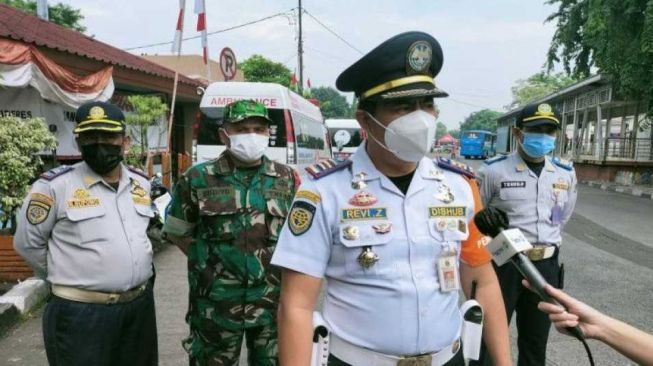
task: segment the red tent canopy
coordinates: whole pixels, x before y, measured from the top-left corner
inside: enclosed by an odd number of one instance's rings
[[[456,145],[458,144],[458,140],[454,138],[454,137],[447,133],[442,137],[437,140],[437,144],[439,145],[443,145],[450,144]]]

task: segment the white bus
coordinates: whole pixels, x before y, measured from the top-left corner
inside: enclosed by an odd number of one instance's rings
[[[365,131],[361,129],[359,123],[354,119],[328,119],[324,122],[328,130],[329,136],[332,143],[333,157],[334,159],[339,161],[348,159],[356,150],[365,138]]]
[[[236,82],[214,82],[207,87],[201,100],[200,106],[201,114],[196,133],[196,163],[216,158],[225,150],[225,146],[219,141],[218,132],[219,123],[222,118],[225,105],[237,100],[252,99],[264,104],[268,108],[269,117],[275,122],[271,127],[271,135],[269,147],[266,154],[270,159],[294,166],[302,173],[306,166],[331,157],[331,150],[324,121],[319,108],[315,105],[282,85],[270,83]]]

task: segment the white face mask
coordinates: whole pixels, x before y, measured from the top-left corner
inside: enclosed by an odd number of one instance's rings
[[[269,143],[269,136],[253,133],[249,133],[245,134],[228,135],[230,142],[230,152],[238,159],[246,163],[252,163],[258,161],[263,155]]]
[[[394,120],[386,127],[370,114],[368,114],[375,122],[385,129],[385,145],[378,141],[370,132],[369,136],[373,139],[381,146],[392,153],[398,158],[404,161],[411,162],[418,162],[429,152],[435,136],[436,126],[436,118],[432,115],[422,110],[417,110],[402,116]]]

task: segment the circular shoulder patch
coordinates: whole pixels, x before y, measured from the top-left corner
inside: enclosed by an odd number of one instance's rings
[[[28,205],[26,212],[27,219],[30,224],[35,225],[42,223],[48,216],[50,210],[50,206],[45,203],[39,201],[31,200]]]
[[[306,232],[311,227],[316,207],[307,202],[303,201],[295,201],[292,207],[288,217],[288,225],[291,232],[296,236],[300,235]]]

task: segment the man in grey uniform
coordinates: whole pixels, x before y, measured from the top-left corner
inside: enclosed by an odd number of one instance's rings
[[[547,103],[536,103],[525,106],[520,113],[513,134],[518,144],[518,150],[509,155],[498,156],[485,162],[478,175],[481,183],[481,196],[485,206],[497,208],[507,213],[511,228],[519,228],[534,246],[527,254],[547,281],[554,286],[562,288],[562,272],[558,260],[562,229],[572,215],[577,195],[577,183],[572,164],[559,158],[551,158],[547,156],[555,147],[556,135],[560,127],[559,117],[554,109]],[[511,264],[495,268],[500,282],[508,319],[512,316],[514,310],[517,314],[519,366],[545,365],[546,346],[551,323],[546,315],[538,310],[537,305],[540,300],[537,295],[522,286],[520,273]],[[483,363],[489,362],[484,358]]]
[[[76,112],[77,126],[74,132],[84,161],[71,166],[63,166],[45,173],[34,185],[26,198],[19,216],[14,244],[15,248],[33,268],[37,276],[46,279],[52,286],[52,296],[47,303],[43,317],[43,333],[49,365],[156,365],[158,356],[155,311],[152,291],[153,281],[152,246],[146,234],[146,228],[153,214],[149,195],[150,185],[144,173],[126,167],[121,162],[130,139],[125,132],[124,115],[118,107],[102,102],[91,102],[80,106]]]
[[[442,51],[437,40],[424,32],[406,32],[385,41],[342,73],[336,83],[340,91],[354,91],[360,102],[356,118],[369,137],[349,160],[339,164],[325,162],[309,167],[313,179],[305,180],[297,193],[272,259],[273,264],[283,267],[279,318],[279,347],[281,364],[285,366],[307,366],[311,358],[312,316],[323,278],[328,279],[322,315],[331,331],[329,366],[433,365],[462,366],[464,362],[459,341],[462,322],[459,306],[459,289],[470,295],[473,281],[478,282],[477,299],[486,309],[484,337],[497,365],[511,365],[507,326],[499,289],[483,239],[471,220],[475,212],[482,208],[472,169],[447,159],[435,160],[425,158],[435,136],[436,119],[433,98],[448,95],[435,86],[434,78],[442,67]]]

